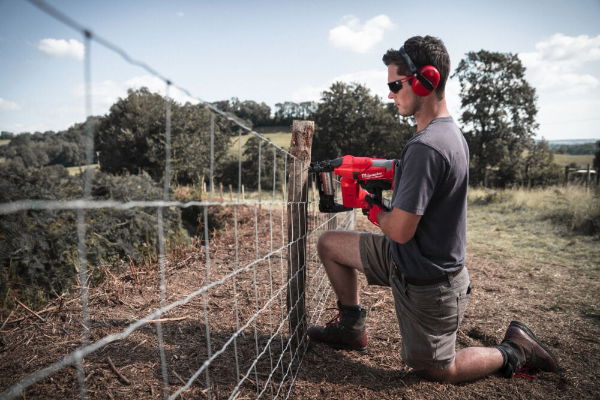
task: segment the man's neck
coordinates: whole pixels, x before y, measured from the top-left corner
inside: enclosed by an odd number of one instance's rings
[[[417,124],[417,132],[421,131],[427,127],[431,121],[437,118],[450,116],[446,104],[445,98],[438,100],[434,94],[424,99],[424,101],[420,109],[415,113],[414,117]]]

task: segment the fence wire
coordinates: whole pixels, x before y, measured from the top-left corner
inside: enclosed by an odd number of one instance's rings
[[[106,369],[105,359],[121,382],[127,384],[125,394],[141,398],[158,397],[173,399],[185,396],[234,399],[241,394],[257,398],[290,398],[307,346],[307,338],[300,326],[290,329],[290,319],[298,317],[300,299],[305,300],[308,324],[318,324],[331,293],[326,274],[318,258],[316,249],[318,236],[328,229],[351,229],[354,225],[354,213],[334,214],[319,214],[316,188],[311,184],[308,201],[301,201],[299,193],[287,194],[288,177],[309,167],[287,151],[245,125],[237,118],[196,97],[152,68],[41,0],[27,0],[34,6],[82,34],[85,46],[84,70],[85,112],[87,117],[92,115],[92,73],[91,68],[92,42],[102,46],[121,56],[128,63],[142,68],[165,83],[165,176],[161,199],[138,201],[93,200],[91,192],[93,168],[85,168],[81,199],[56,201],[24,199],[0,204],[0,215],[75,210],[76,222],[79,278],[80,323],[81,333],[76,348],[70,351],[68,346],[47,365],[24,364],[10,377],[8,386],[1,388],[0,399],[28,397],[112,398],[111,390],[124,391],[104,381],[102,385],[95,384],[96,380],[107,378],[97,370]],[[110,311],[106,305],[95,300],[108,296],[90,287],[90,268],[86,238],[92,233],[86,220],[87,211],[105,209],[118,211],[156,209],[156,279],[144,283],[158,282],[158,288],[137,286],[140,294],[157,295],[158,299],[138,305],[154,309],[150,312],[130,306],[126,319],[108,321],[102,316]],[[171,200],[171,111],[170,92],[178,89],[210,110],[210,158],[204,200],[183,202]],[[196,262],[183,263],[183,270],[173,264],[167,242],[165,213],[172,209],[184,209],[193,207],[201,208],[202,236],[191,256]],[[225,200],[222,192],[216,193],[215,168],[215,119],[218,115],[240,127],[237,141],[238,181],[234,199]],[[241,130],[259,139],[256,198],[246,198],[242,171]],[[308,232],[291,243],[286,236],[289,225],[293,231],[301,221],[290,220],[288,211],[300,207],[308,208]],[[62,340],[72,318],[69,313],[68,322],[58,329],[53,325],[51,334],[44,333],[45,339],[26,341],[33,353],[45,351],[44,343]],[[289,249],[301,241],[306,243],[305,266],[288,277]],[[232,222],[220,232],[211,230],[211,216],[216,209],[232,215]],[[285,304],[290,290],[300,291],[291,284],[297,282],[298,274],[307,274],[306,286],[294,304]],[[86,165],[93,165],[94,143],[93,133],[89,126],[85,133]],[[266,199],[261,183],[264,177],[271,183],[271,192]],[[139,374],[150,380],[130,382],[125,376]],[[9,327],[24,319],[10,321],[11,313],[0,328]],[[198,282],[178,278],[185,271]],[[143,375],[144,367],[151,372],[149,376]],[[74,367],[74,376],[66,367]],[[110,357],[119,361],[117,368]]]

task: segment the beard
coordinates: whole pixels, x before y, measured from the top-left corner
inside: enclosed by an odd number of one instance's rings
[[[406,107],[406,109],[402,110],[398,104],[397,106],[398,112],[401,116],[406,117],[413,116],[421,110],[423,103],[424,99],[420,97],[415,97],[414,102]]]

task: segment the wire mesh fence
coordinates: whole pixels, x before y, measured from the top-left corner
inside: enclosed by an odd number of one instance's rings
[[[308,344],[304,325],[318,322],[332,292],[316,251],[318,235],[327,229],[348,229],[354,226],[354,213],[326,215],[318,212],[317,192],[309,180],[297,186],[295,180],[308,170],[307,161],[274,144],[232,116],[199,99],[121,49],[40,0],[29,0],[33,5],[82,34],[85,47],[84,78],[86,115],[92,115],[92,94],[91,47],[93,42],[113,51],[131,64],[141,67],[165,82],[164,171],[162,196],[134,201],[94,198],[92,191],[94,170],[85,168],[80,198],[61,200],[22,199],[0,204],[0,214],[6,216],[20,214],[36,217],[45,213],[73,213],[77,240],[78,293],[62,294],[42,309],[34,311],[21,304],[27,315],[12,318],[10,313],[0,327],[3,343],[0,399],[24,397],[47,398],[235,398],[241,394],[257,398],[289,398]],[[209,130],[207,176],[202,181],[201,197],[185,201],[175,199],[171,185],[171,112],[170,91],[175,87],[212,112]],[[117,272],[105,267],[105,279],[93,287],[90,283],[98,267],[90,262],[90,236],[96,235],[91,222],[98,211],[109,210],[115,214],[143,213],[152,215],[155,227],[146,263],[127,263]],[[255,189],[250,194],[245,192],[241,140],[237,141],[237,185],[226,195],[217,181],[214,147],[216,117],[223,118],[238,126],[238,140],[243,132],[258,139]],[[170,246],[168,231],[172,222],[167,216],[173,210],[194,210],[200,231],[191,246]],[[93,131],[86,131],[86,165],[93,164],[94,148]],[[210,219],[218,215],[226,222],[217,229]],[[270,182],[266,191],[262,182]]]

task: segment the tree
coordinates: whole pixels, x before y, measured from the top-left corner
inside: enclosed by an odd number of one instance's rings
[[[309,101],[298,103],[287,101],[282,103],[276,103],[275,106],[276,110],[274,114],[274,124],[280,125],[291,126],[294,119],[301,120],[311,119],[318,106],[316,102]]]
[[[547,141],[543,139],[540,141],[535,141],[529,148],[522,162],[522,167],[521,184],[528,187],[541,186],[546,186],[558,183],[560,176],[560,167],[554,163],[554,154]]]
[[[524,76],[525,69],[517,55],[509,53],[501,53],[482,50],[478,52],[468,52],[466,58],[461,60],[453,76],[458,77],[460,85],[463,131],[470,148],[471,160],[471,183],[488,185],[490,176],[495,171],[499,178],[497,184],[504,186],[516,177],[519,164],[524,151],[532,142],[534,133],[537,128],[536,117],[537,113],[535,89],[529,85]]]
[[[243,154],[245,159],[243,163],[242,175],[243,183],[247,188],[258,189],[258,175],[260,171],[260,178],[261,190],[272,190],[274,177],[276,186],[283,181],[284,172],[284,159],[285,155],[280,151],[275,151],[275,158],[274,155],[274,147],[265,143],[265,141],[255,136],[251,136],[245,144],[245,149]]]
[[[95,132],[99,119],[98,117],[91,116],[83,123],[77,123],[70,127],[65,131],[56,132],[48,131],[43,133],[37,132],[33,134],[27,133],[23,133],[19,135],[13,136],[11,141],[5,146],[0,147],[0,155],[7,159],[19,163],[28,168],[38,168],[51,165],[62,165],[66,167],[81,165],[85,164],[86,158],[85,137],[88,133],[88,129],[91,130],[91,136]]]
[[[596,174],[600,173],[600,141],[599,139],[596,143],[596,153],[594,156],[594,169],[596,170]]]
[[[135,174],[145,171],[156,181],[162,180],[165,171],[166,107],[166,99],[159,95],[150,92],[145,88],[129,92],[127,97],[118,101],[111,108],[109,114],[102,118],[96,138],[96,148],[99,153],[100,167],[102,171],[118,174],[125,173]],[[171,107],[171,139],[172,179],[180,183],[198,182],[201,176],[208,176],[210,162],[210,132],[212,113],[201,105],[186,104],[182,106],[169,99]],[[227,153],[232,125],[222,117],[215,115],[214,150],[215,169]]]
[[[371,95],[370,90],[361,84],[336,82],[332,85],[328,91],[323,92],[321,101],[314,115],[316,126],[315,136],[313,141],[312,154],[313,160],[331,159],[347,154],[358,156],[386,158],[397,158],[409,137],[412,130],[411,126],[404,121],[399,124],[387,107],[383,103],[379,97]]]
[[[220,110],[234,115],[242,120],[244,124],[250,126],[248,127],[269,125],[272,123],[271,114],[271,110],[269,106],[263,102],[259,103],[252,100],[241,101],[236,97],[234,97],[229,100],[224,100],[211,103]]]

